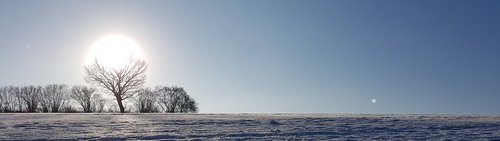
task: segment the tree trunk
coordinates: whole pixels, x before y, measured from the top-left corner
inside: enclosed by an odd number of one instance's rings
[[[120,109],[120,113],[125,113],[124,107],[122,103],[122,99],[120,95],[115,95],[119,108]]]

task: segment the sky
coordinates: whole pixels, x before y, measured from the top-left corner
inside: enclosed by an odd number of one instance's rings
[[[149,67],[146,86],[151,87],[159,85],[183,87],[199,103],[200,113],[423,113],[500,114],[500,22],[500,1],[444,0],[378,0],[265,0],[162,1],[65,1],[56,1],[0,1],[0,86],[13,85],[39,85],[56,83],[73,84],[86,84],[83,78],[83,65],[90,46],[102,37],[112,34],[121,34],[137,42],[143,50]]]

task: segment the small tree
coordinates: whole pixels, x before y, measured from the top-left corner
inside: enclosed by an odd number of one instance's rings
[[[174,86],[173,87],[157,86],[155,92],[159,95],[158,99],[158,103],[159,103],[161,108],[167,113],[178,113],[197,112],[198,108],[196,103],[195,100],[190,97],[184,89],[185,88]]]
[[[7,86],[5,87],[0,87],[0,112],[13,112],[22,110],[22,108],[19,108],[19,110],[16,110],[17,107],[21,106],[19,101],[18,100],[17,96],[16,96],[20,88],[12,86]]]
[[[85,67],[86,79],[87,82],[95,84],[110,91],[115,97],[119,108],[121,113],[125,113],[125,106],[122,101],[133,96],[135,90],[141,88],[144,83],[146,79],[146,75],[147,65],[145,61],[138,59],[133,59],[131,58],[128,64],[120,68],[112,68],[101,65],[96,58],[94,63]]]
[[[159,112],[159,110],[156,104],[156,102],[157,96],[155,92],[149,88],[142,88],[144,89],[140,89],[137,93],[136,103],[135,103],[137,108],[140,113],[150,113]]]
[[[42,88],[42,92],[40,96],[38,96],[38,98],[39,104],[41,108],[41,112],[48,113],[50,108],[50,104],[49,99],[50,93],[45,91],[45,88]]]
[[[84,112],[89,113],[89,112],[93,112],[92,109],[93,105],[92,104],[92,96],[96,90],[95,88],[79,85],[75,86],[73,86],[71,92],[71,97],[78,103],[82,106]]]
[[[11,86],[6,86],[4,87],[0,87],[0,112],[18,112],[23,111],[22,103],[23,101],[21,97],[19,97],[20,95],[20,91],[19,87]]]
[[[60,111],[62,106],[67,103],[68,99],[68,95],[67,86],[63,84],[52,84],[44,87],[43,87],[42,91],[41,96],[38,97],[39,99],[40,104],[42,108],[42,112],[58,112]]]
[[[198,112],[198,109],[197,104],[194,99],[190,97],[190,96],[186,94],[187,95],[182,95],[178,104],[178,112],[181,113],[193,112],[194,113]]]
[[[9,98],[11,97],[8,91],[8,87],[0,87],[0,112],[8,112],[11,105],[12,100]]]
[[[99,113],[104,112],[104,107],[106,103],[106,100],[101,96],[102,95],[97,93],[92,96],[92,101],[93,105],[92,103],[94,109],[93,110],[94,112],[98,112]]]
[[[27,111],[28,112],[36,112],[38,104],[38,98],[41,94],[42,87],[40,86],[35,86],[31,85],[29,86],[25,86],[20,88],[20,92],[17,96],[21,98],[26,105]]]
[[[23,112],[24,107],[23,106],[23,99],[20,97],[21,93],[20,87],[14,86],[9,86],[8,88],[7,86],[7,91],[11,97],[13,97],[12,111],[17,112]]]

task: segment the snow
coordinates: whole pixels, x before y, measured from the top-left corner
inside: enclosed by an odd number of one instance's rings
[[[486,115],[417,115],[395,114],[391,115],[381,114],[40,114],[0,114],[0,140],[70,139],[95,140],[154,140],[158,139],[201,140],[243,140],[247,139],[256,140],[284,140],[292,139],[319,140],[323,139],[346,140],[424,140],[428,139],[437,140],[449,139],[454,140],[470,140],[474,139],[495,140],[500,140],[500,116]]]

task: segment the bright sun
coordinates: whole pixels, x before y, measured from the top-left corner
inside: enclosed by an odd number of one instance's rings
[[[128,63],[130,58],[145,60],[144,55],[140,47],[136,42],[125,36],[121,35],[110,35],[100,39],[92,45],[89,52],[85,62],[86,65],[94,63],[95,59],[101,64],[108,67],[112,68],[116,68],[121,67]]]

